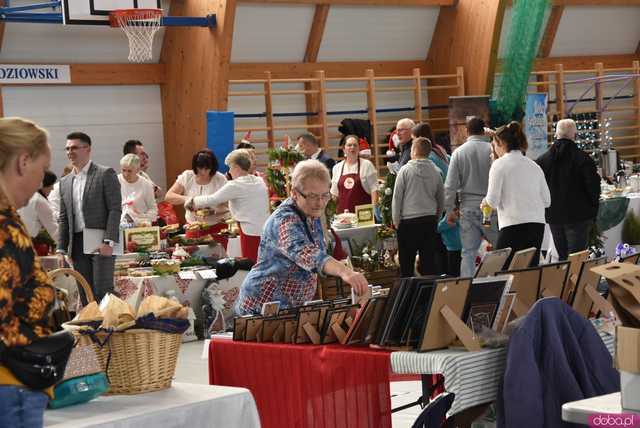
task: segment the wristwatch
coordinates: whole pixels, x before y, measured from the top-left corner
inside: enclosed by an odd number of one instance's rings
[[[114,241],[106,239],[104,239],[103,242],[103,244],[106,244],[110,246],[110,247],[114,247],[115,244]]]

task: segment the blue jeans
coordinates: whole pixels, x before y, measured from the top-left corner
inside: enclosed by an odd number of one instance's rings
[[[43,426],[43,415],[48,402],[48,397],[44,392],[31,390],[21,387],[10,385],[0,385],[0,427],[25,428],[38,428]]]
[[[497,239],[497,217],[495,213],[492,216],[491,223],[491,227],[484,227],[482,224],[483,217],[480,208],[461,208],[460,229],[460,234],[462,245],[460,271],[460,277],[473,277],[476,269],[475,264],[476,255],[484,237],[495,246]]]

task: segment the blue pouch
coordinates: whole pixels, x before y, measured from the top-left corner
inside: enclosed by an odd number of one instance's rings
[[[54,399],[49,401],[49,407],[55,409],[65,407],[76,404],[87,402],[108,391],[109,385],[107,378],[104,372],[94,374],[85,376],[81,376],[66,380],[57,385],[54,390]]]

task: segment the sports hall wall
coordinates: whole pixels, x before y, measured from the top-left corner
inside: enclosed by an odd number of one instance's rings
[[[152,158],[152,175],[160,182],[172,183],[178,170],[187,168],[191,152],[206,144],[203,137],[193,136],[193,125],[182,124],[184,116],[176,121],[188,131],[176,131],[176,137],[167,136],[167,124],[163,123],[162,88],[157,84],[130,86],[26,86],[2,87],[4,116],[21,115],[34,119],[50,130],[55,154],[53,168],[58,173],[65,163],[63,148],[66,132],[82,129],[95,140],[94,158],[115,168],[121,155],[121,146],[126,139],[135,138],[143,141]],[[332,4],[329,9],[321,41],[313,62],[345,62],[345,68],[351,61],[424,61],[434,46],[442,50],[449,48],[438,26],[443,9],[437,6],[355,6]],[[7,23],[0,53],[0,61],[7,63],[71,64],[76,63],[127,63],[128,45],[121,31],[108,28],[41,24]],[[253,4],[240,1],[235,6],[234,30],[231,45],[230,64],[301,63],[306,55],[310,30],[316,10],[315,4]],[[640,6],[571,6],[567,5],[556,29],[555,40],[544,56],[558,58],[587,58],[591,64],[601,59],[606,62],[611,56],[627,54],[630,61],[638,58],[636,46],[640,40]],[[327,105],[329,110],[357,110],[365,107],[365,94],[328,94]],[[264,108],[264,98],[228,97],[227,109],[239,113],[261,113]],[[304,95],[278,96],[274,109],[276,113],[303,112],[307,109]],[[377,99],[379,109],[414,105],[411,92],[402,93],[391,92]],[[165,147],[188,140],[180,154],[179,165],[166,172]],[[510,21],[510,8],[506,7],[503,23],[500,27],[499,60]],[[473,94],[479,85],[473,82],[475,70],[472,63],[465,66],[468,93]],[[177,85],[200,85],[208,76],[182,76]],[[164,33],[161,29],[154,42],[154,62],[159,62]],[[576,98],[583,92],[584,86],[567,88],[567,98]],[[278,119],[278,124],[305,123],[304,117]],[[246,119],[241,126],[265,126],[262,119]],[[276,142],[286,134],[295,137],[301,130],[276,131]],[[343,118],[359,115],[330,116],[330,122],[338,122]],[[252,89],[251,85],[232,85],[231,90]],[[472,1],[459,0],[458,7],[478,4]],[[609,94],[617,92],[620,83],[606,90]],[[618,106],[630,105],[631,100],[615,101]],[[184,57],[199,54],[185,48]],[[409,82],[394,82],[393,86],[408,86]],[[204,115],[189,114],[204,123]],[[632,88],[624,88],[620,95],[629,95]],[[29,2],[17,0],[11,3],[16,6]],[[388,114],[389,121],[403,113]],[[337,127],[330,127],[329,134],[337,134]],[[439,72],[437,62],[427,64]],[[167,158],[176,157],[168,148]],[[168,65],[177,63],[175,54]],[[289,88],[298,89],[301,85],[291,84]],[[192,96],[186,102],[192,103],[197,102]],[[236,142],[243,136],[242,132],[236,135]],[[636,119],[627,114],[632,125]],[[333,87],[340,88],[342,84],[332,83]],[[186,0],[175,5],[190,3]]]
[[[119,168],[119,161],[122,156],[122,144],[129,139],[140,139],[151,156],[151,175],[161,183],[165,181],[164,143],[159,85],[78,86],[72,85],[44,86],[2,86],[2,102],[5,116],[23,116],[34,120],[46,128],[51,134],[50,142],[54,152],[52,170],[59,175],[67,161],[64,151],[67,133],[78,130],[85,132],[93,138],[93,159],[100,163]],[[80,63],[127,63],[128,45],[122,31],[100,26],[64,26],[55,24],[6,23],[0,58],[3,63],[67,64]],[[154,62],[158,62],[164,30],[160,30],[154,48]],[[15,6],[34,3],[33,1],[13,0],[10,5]]]

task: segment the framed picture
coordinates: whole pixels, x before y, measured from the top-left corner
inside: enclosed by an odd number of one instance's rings
[[[135,252],[139,249],[144,249],[148,251],[160,251],[160,228],[156,226],[150,227],[130,228],[124,230],[124,250],[130,252]]]
[[[368,204],[364,205],[359,205],[355,207],[356,215],[358,223],[358,226],[375,225],[374,207],[373,204]]]

